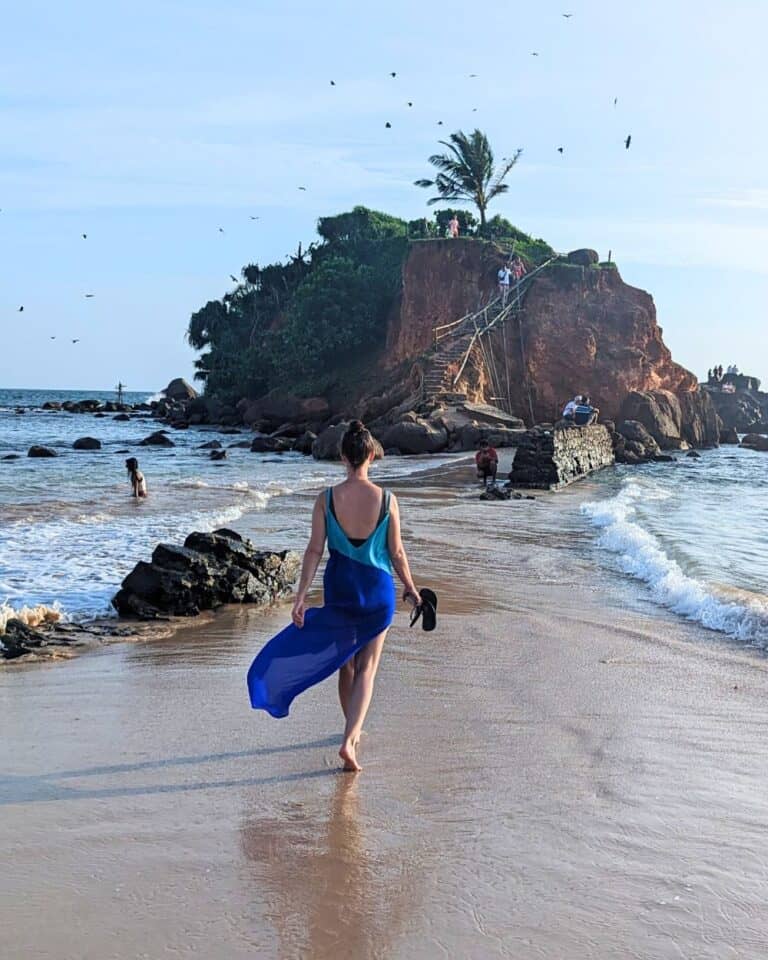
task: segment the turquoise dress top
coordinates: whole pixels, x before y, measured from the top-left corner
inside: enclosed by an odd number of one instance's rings
[[[333,506],[332,488],[326,490],[326,529],[329,557],[324,574],[324,606],[306,610],[304,626],[299,628],[291,624],[270,640],[257,655],[248,671],[247,682],[251,704],[254,709],[263,709],[275,717],[287,717],[291,702],[300,693],[334,673],[370,641],[389,627],[395,613],[396,595],[388,544],[390,513],[390,494],[383,491],[381,513],[376,528],[363,540],[350,539],[339,524]]]

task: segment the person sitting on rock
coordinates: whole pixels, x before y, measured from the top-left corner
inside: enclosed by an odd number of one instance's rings
[[[495,484],[498,467],[498,455],[496,449],[490,445],[488,440],[484,439],[480,441],[479,448],[475,458],[478,478],[482,480],[487,487],[489,478],[492,484]]]
[[[137,499],[142,499],[147,497],[147,487],[145,478],[143,474],[139,469],[138,461],[135,457],[131,457],[125,460],[125,465],[128,472],[132,490],[132,496]]]
[[[591,405],[590,399],[587,395],[581,397],[581,403],[578,404],[574,412],[574,423],[579,426],[585,426],[596,422],[599,414],[599,410]]]
[[[567,402],[562,412],[562,419],[573,421],[576,409],[576,408],[582,401],[581,395],[576,395],[575,397]]]

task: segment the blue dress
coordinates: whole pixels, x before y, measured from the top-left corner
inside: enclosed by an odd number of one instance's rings
[[[252,708],[265,710],[274,717],[286,717],[294,697],[333,674],[371,640],[389,627],[395,613],[396,597],[388,546],[388,535],[390,515],[388,492],[383,497],[381,517],[374,531],[363,541],[351,541],[340,526],[333,510],[332,490],[326,490],[326,527],[329,557],[324,574],[324,606],[306,610],[304,627],[288,626],[269,641],[258,654],[248,671],[247,682]]]

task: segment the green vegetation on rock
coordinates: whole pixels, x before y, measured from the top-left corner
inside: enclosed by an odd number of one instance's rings
[[[276,388],[286,388],[297,395],[318,395],[344,382],[348,371],[359,371],[375,363],[384,346],[388,318],[402,287],[402,270],[410,242],[442,237],[453,214],[457,213],[462,235],[486,238],[509,252],[513,249],[533,265],[551,256],[552,250],[544,241],[535,240],[498,215],[480,227],[471,213],[444,208],[436,212],[434,220],[407,221],[359,206],[348,212],[318,220],[319,241],[304,249],[300,246],[285,264],[245,265],[239,285],[220,300],[211,300],[191,316],[187,333],[190,344],[202,353],[196,363],[196,378],[205,382],[206,394],[228,402],[261,396]]]

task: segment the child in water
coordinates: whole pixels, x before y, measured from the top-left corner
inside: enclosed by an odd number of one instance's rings
[[[125,462],[132,488],[132,496],[138,499],[147,497],[147,487],[145,478],[139,469],[138,461],[135,457],[127,458]]]

